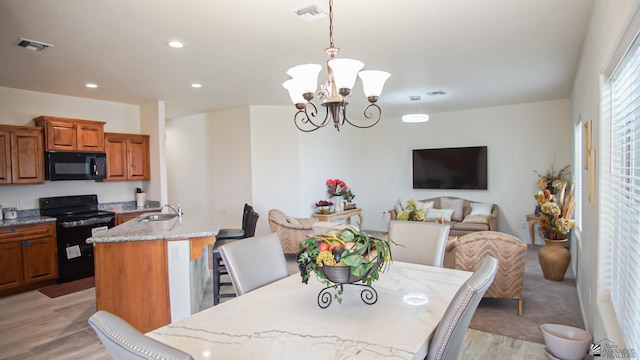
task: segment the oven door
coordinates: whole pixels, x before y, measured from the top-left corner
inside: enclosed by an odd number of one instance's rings
[[[58,268],[59,272],[58,282],[62,283],[95,275],[94,274],[93,244],[87,244],[86,239],[92,236],[92,232],[104,228],[112,228],[115,224],[115,216],[107,216],[71,221],[62,221],[57,223]]]
[[[106,153],[62,152],[47,152],[45,159],[45,176],[46,180],[58,181],[59,180],[100,180],[106,178]]]

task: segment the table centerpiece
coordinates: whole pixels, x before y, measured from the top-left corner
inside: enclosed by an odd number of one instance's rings
[[[375,237],[360,230],[347,228],[340,231],[332,230],[326,233],[310,235],[304,242],[300,244],[297,259],[303,284],[307,284],[312,273],[327,286],[318,293],[318,305],[322,308],[328,307],[334,298],[342,304],[343,285],[348,284],[364,287],[361,293],[361,298],[366,304],[373,305],[377,300],[377,293],[371,285],[379,279],[380,273],[386,271],[392,258],[389,243],[395,243],[391,240],[385,240]],[[335,290],[335,295],[331,297],[330,290]]]

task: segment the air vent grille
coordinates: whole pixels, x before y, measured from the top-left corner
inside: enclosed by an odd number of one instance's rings
[[[40,51],[45,49],[49,47],[53,47],[53,45],[37,41],[21,38],[17,44],[19,46],[32,51]]]
[[[296,15],[308,22],[313,21],[324,18],[328,15],[328,12],[317,4],[311,4],[303,7],[294,11]]]

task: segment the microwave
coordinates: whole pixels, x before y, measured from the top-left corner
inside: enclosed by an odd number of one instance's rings
[[[58,181],[59,180],[101,180],[106,178],[106,153],[71,152],[45,152],[45,176],[46,180]]]

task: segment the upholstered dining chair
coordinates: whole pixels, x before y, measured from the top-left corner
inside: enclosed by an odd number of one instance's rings
[[[490,286],[494,279],[498,270],[498,260],[491,256],[486,256],[467,281],[461,287],[454,296],[443,316],[429,344],[426,360],[440,360],[457,359],[466,332],[472,317],[478,305],[484,294]]]
[[[219,253],[219,247],[227,243],[254,236],[259,215],[251,206],[245,205],[245,207],[248,211],[243,217],[244,220],[242,233],[242,237],[234,237],[216,236],[216,241],[213,250],[213,285],[214,305],[219,304],[221,298],[235,297],[235,293],[231,292],[222,293],[220,289],[224,286],[231,286],[233,283],[221,281],[221,276],[229,273],[228,272]]]
[[[450,228],[449,225],[445,225],[434,223],[395,220],[391,220],[389,224],[388,237],[399,245],[391,245],[391,253],[394,260],[405,262],[442,267],[443,263],[444,253]]]
[[[100,310],[91,316],[88,321],[90,325],[94,330],[103,345],[107,350],[113,359],[123,360],[136,359],[156,359],[179,360],[185,360],[194,359],[189,354],[148,337],[140,332],[124,320],[117,316],[104,310]]]
[[[244,239],[243,241],[231,242],[220,246],[219,251],[225,263],[237,296],[242,295],[250,291],[288,276],[288,270],[286,260],[277,234],[271,233],[271,234]]]

